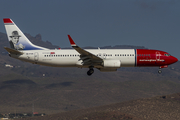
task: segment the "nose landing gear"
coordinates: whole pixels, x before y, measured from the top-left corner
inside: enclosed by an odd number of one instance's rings
[[[160,66],[158,72],[160,75],[162,73],[161,68],[167,68],[169,66],[167,65],[163,65],[165,66]]]
[[[158,72],[160,75],[162,73],[161,69],[159,69]]]

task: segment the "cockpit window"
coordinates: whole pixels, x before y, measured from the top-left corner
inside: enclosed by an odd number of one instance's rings
[[[169,54],[163,54],[166,56],[172,56]]]

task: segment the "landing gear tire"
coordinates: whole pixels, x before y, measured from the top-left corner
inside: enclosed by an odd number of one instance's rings
[[[160,70],[158,70],[158,73],[161,74],[163,72]]]
[[[90,76],[94,73],[94,69],[89,69],[89,71],[87,71],[87,75]]]

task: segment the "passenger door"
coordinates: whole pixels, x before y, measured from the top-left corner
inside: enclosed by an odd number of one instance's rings
[[[38,52],[35,52],[34,55],[34,60],[37,61],[38,61],[39,57]]]

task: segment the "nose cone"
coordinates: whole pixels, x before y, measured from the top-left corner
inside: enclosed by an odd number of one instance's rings
[[[172,63],[174,63],[178,61],[178,59],[177,58],[172,56]]]

